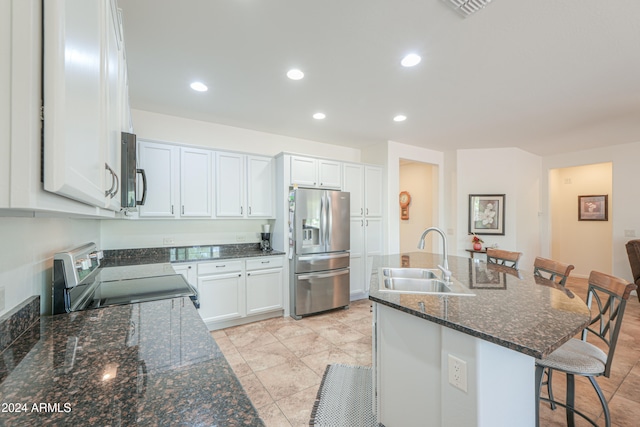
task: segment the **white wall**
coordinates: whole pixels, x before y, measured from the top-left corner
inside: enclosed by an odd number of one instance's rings
[[[409,220],[400,220],[399,226],[400,240],[400,252],[412,252],[417,250],[418,238],[424,229],[434,223],[434,208],[437,209],[437,203],[433,204],[434,186],[437,194],[437,168],[430,164],[411,161],[413,162],[400,164],[400,186],[396,194],[400,191],[408,191],[411,196],[411,202],[409,206]],[[427,239],[425,247],[429,248],[433,246],[434,235],[430,233]],[[396,195],[396,215],[400,215],[400,206]],[[392,197],[389,203],[395,203]]]
[[[505,221],[504,225],[505,235],[493,235],[481,236],[486,247],[496,244],[502,249],[519,251],[523,253],[521,261],[522,268],[526,269],[540,253],[539,236],[540,220],[538,216],[539,208],[540,157],[531,154],[515,148],[504,149],[484,149],[458,150],[456,159],[457,175],[456,193],[457,197],[457,225],[456,239],[458,256],[469,256],[464,250],[471,248],[471,239],[468,235],[469,194],[505,194]]]
[[[53,262],[53,255],[57,252],[69,249],[91,241],[100,245],[100,234],[99,221],[57,218],[8,218],[0,217],[0,237],[2,241],[0,248],[0,316],[33,295],[41,295],[41,310],[50,314],[51,308],[51,278]]]
[[[397,193],[400,186],[399,177],[400,159],[407,159],[437,166],[437,176],[438,188],[434,190],[432,199],[437,203],[437,208],[432,215],[434,223],[425,225],[423,229],[429,226],[438,226],[447,232],[447,225],[444,221],[444,199],[442,190],[444,183],[444,153],[437,151],[390,141],[387,144],[386,172],[387,176],[387,199],[387,209],[385,213],[387,222],[386,235],[387,235],[386,244],[387,253],[400,253],[400,217],[398,211]],[[424,246],[430,252],[439,250],[442,246],[438,239],[437,246],[431,248]],[[450,254],[454,254],[453,249],[448,248]],[[419,234],[416,239],[420,238]]]
[[[542,192],[541,202],[543,212],[548,212],[549,208],[548,179],[548,172],[553,169],[607,162],[612,162],[613,168],[613,185],[610,203],[611,210],[610,217],[612,224],[612,271],[607,273],[632,281],[632,276],[625,247],[625,243],[634,237],[625,237],[625,230],[633,233],[640,238],[640,222],[638,212],[640,212],[640,178],[638,164],[640,157],[640,142],[596,149],[586,150],[547,157],[543,158]],[[540,232],[543,252],[549,253],[551,245],[549,238],[550,234],[548,223]]]
[[[591,270],[607,272],[612,272],[612,221],[578,221],[578,195],[612,195],[612,163],[606,163],[596,164],[551,170],[549,175],[551,207],[550,211],[551,255],[552,259],[572,264],[576,267],[571,276],[588,277]],[[614,214],[609,207],[609,215]]]
[[[360,162],[360,150],[303,139],[290,137],[189,119],[139,110],[132,110],[133,122],[137,136],[144,139],[193,145],[222,150],[236,151],[273,156],[281,152],[301,153],[311,156],[325,157],[343,161]]]

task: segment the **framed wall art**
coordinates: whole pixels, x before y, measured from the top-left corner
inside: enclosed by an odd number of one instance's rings
[[[505,218],[505,194],[469,194],[469,233],[480,235],[505,235],[505,230],[504,226]]]
[[[578,196],[578,221],[608,221],[608,195],[587,195],[583,196]]]

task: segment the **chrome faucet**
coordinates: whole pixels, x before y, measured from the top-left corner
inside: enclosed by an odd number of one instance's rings
[[[418,249],[424,249],[425,243],[425,238],[428,233],[432,231],[436,231],[439,235],[440,234],[443,240],[443,257],[444,259],[443,266],[445,270],[449,270],[447,252],[447,241],[445,233],[441,229],[437,227],[430,227],[425,229],[420,238],[418,245]]]

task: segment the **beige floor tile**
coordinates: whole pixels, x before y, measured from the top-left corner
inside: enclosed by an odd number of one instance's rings
[[[617,394],[616,394],[609,404],[612,423],[622,427],[637,427],[640,423],[640,407],[636,401],[630,400]]]
[[[245,347],[251,346],[252,347],[258,347],[273,343],[278,341],[272,334],[262,328],[258,328],[252,329],[233,334],[227,334],[234,346],[239,349]]]
[[[262,346],[252,346],[252,345],[239,348],[239,352],[250,367],[255,372],[270,368],[279,365],[297,360],[296,356],[286,347],[281,342],[275,342]]]
[[[226,337],[226,334],[224,330],[214,330],[216,331],[211,331],[210,333],[213,338],[217,340],[217,339],[221,338]]]
[[[263,421],[266,427],[291,427],[291,425],[276,403],[274,403],[258,409],[259,416]]]
[[[252,373],[239,379],[243,387],[250,399],[253,405],[258,409],[272,404],[275,402],[255,374]]]
[[[633,402],[640,403],[640,363],[637,363],[626,378],[624,380],[617,391],[616,396],[624,397],[626,399]]]
[[[236,350],[235,352],[229,353],[224,353],[225,358],[233,370],[237,377],[243,377],[247,375],[252,374],[252,370],[240,353]]]
[[[288,397],[281,399],[276,402],[293,427],[301,427],[308,426],[309,424],[311,413],[317,394],[319,387],[318,385],[300,391]]]
[[[237,349],[236,348],[228,337],[223,337],[221,338],[217,338],[215,339],[216,343],[225,356],[229,354],[236,353],[237,353]]]
[[[357,362],[357,364],[365,366],[371,366],[372,348],[372,341],[371,337],[366,336],[358,340],[336,345],[338,348],[354,358]]]
[[[301,360],[320,377],[324,375],[327,365],[337,363],[349,365],[357,365],[356,359],[341,350],[337,347],[332,347],[330,349],[304,357]]]
[[[366,336],[357,331],[343,324],[338,324],[319,330],[318,334],[325,339],[336,345],[343,344],[350,342],[357,341],[365,337]]]
[[[286,363],[260,371],[256,372],[256,375],[274,400],[278,400],[292,395],[300,391],[315,385],[319,385],[322,378],[306,365],[298,360],[296,360],[290,363]]]
[[[281,341],[289,350],[293,352],[296,357],[300,358],[326,350],[330,349],[333,345],[331,343],[313,331],[312,333],[291,338]]]
[[[270,325],[265,328],[266,329],[279,340],[281,341],[292,338],[309,334],[314,332],[313,330],[300,325],[297,322],[293,321],[289,322]]]

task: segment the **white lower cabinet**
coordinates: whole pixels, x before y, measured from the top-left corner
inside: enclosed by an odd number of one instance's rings
[[[284,263],[283,256],[270,256],[246,259],[234,259],[212,262],[203,262],[197,263],[197,284],[200,306],[199,313],[210,330],[232,326],[279,315],[283,311]],[[183,275],[188,273],[188,269],[178,265],[173,266],[175,270]]]
[[[282,257],[272,257],[247,260],[246,265],[247,315],[258,314],[283,308],[283,261]]]
[[[178,264],[174,264],[173,268],[175,272],[182,275],[186,279],[189,284],[196,288],[198,283],[197,270],[197,264],[193,263],[182,263]]]
[[[204,263],[198,263],[198,289],[200,304],[199,314],[206,323],[240,318],[246,315],[244,300],[245,294],[243,261],[220,261],[222,262]]]

